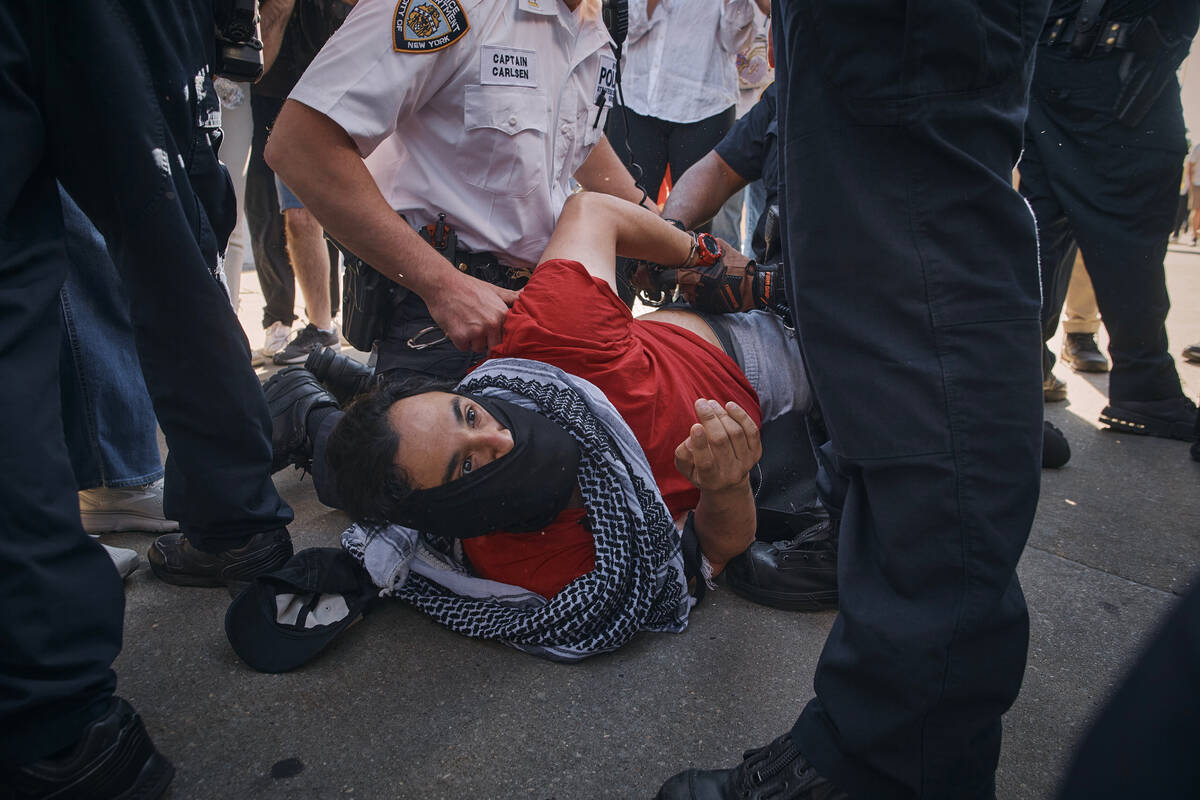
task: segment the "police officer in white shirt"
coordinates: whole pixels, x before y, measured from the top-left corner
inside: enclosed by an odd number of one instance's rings
[[[603,135],[607,110],[614,102],[616,62],[597,0],[399,0],[361,0],[300,80],[278,118],[266,152],[267,160],[336,240],[408,293],[393,313],[409,319],[409,328],[393,323],[379,346],[379,372],[416,365],[415,371],[452,376],[464,374],[475,357],[500,341],[503,318],[517,293],[471,276],[480,253],[489,254],[510,274],[532,268],[548,240],[573,178],[586,188],[610,193],[657,210],[625,169]],[[453,265],[414,230],[437,223],[441,213],[458,240]],[[443,336],[448,340],[433,364],[429,345]]]

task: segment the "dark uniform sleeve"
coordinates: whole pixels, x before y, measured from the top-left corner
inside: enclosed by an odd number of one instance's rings
[[[766,155],[769,132],[776,120],[775,97],[775,84],[771,84],[764,92],[760,99],[733,127],[715,149],[718,155],[747,182],[752,182],[761,178]]]

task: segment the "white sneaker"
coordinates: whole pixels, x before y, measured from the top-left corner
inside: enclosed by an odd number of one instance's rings
[[[103,487],[79,492],[80,511],[84,529],[90,534],[95,534],[119,531],[133,531],[151,533],[165,533],[179,530],[179,523],[165,518],[162,505],[162,479],[146,487],[116,488]]]
[[[274,321],[264,332],[264,343],[261,349],[261,353],[266,357],[270,357],[282,349],[286,344],[291,335],[292,330],[290,326],[285,325],[279,321]]]
[[[101,543],[101,545],[109,555],[122,579],[125,579],[137,569],[140,563],[140,558],[137,552],[131,549],[114,547]]]

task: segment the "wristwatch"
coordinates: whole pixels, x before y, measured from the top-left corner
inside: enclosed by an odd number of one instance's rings
[[[711,266],[721,259],[723,255],[723,249],[719,240],[710,233],[701,233],[696,235],[695,260],[695,266]]]

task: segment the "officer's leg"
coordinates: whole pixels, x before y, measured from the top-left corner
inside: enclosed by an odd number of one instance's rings
[[[1059,87],[1084,85],[1113,88],[1119,84],[1117,58],[1077,60],[1039,48],[1038,72],[1034,90],[1038,97],[1030,107],[1029,138],[1043,156],[1043,169],[1078,240],[1109,335],[1113,362],[1109,382],[1110,401],[1181,398],[1178,376],[1168,352],[1164,322],[1169,307],[1163,264],[1179,180],[1178,150],[1183,148],[1183,126],[1178,92],[1164,91],[1137,129],[1127,128],[1111,118],[1106,100],[1098,110],[1090,93],[1062,91]],[[1063,278],[1064,291],[1069,272]]]
[[[0,370],[8,384],[0,394],[0,586],[4,604],[0,638],[0,767],[28,762],[67,748],[102,712],[111,699],[116,679],[110,667],[121,646],[123,595],[118,575],[101,547],[86,536],[81,527],[74,479],[64,440],[58,389],[59,292],[67,270],[57,186],[45,147],[46,123],[33,87],[43,80],[45,53],[26,46],[47,39],[44,3],[5,3],[0,8],[0,108],[5,140],[0,150],[0,328]]]
[[[1165,322],[1170,305],[1165,281],[1166,227],[1170,223],[1171,183],[1178,183],[1179,166],[1169,152],[1154,165],[1148,160],[1138,165],[1140,175],[1131,186],[1128,210],[1139,218],[1127,220],[1129,237],[1109,219],[1093,218],[1077,222],[1081,248],[1108,334],[1112,368],[1109,380],[1109,397],[1115,403],[1124,400],[1153,400],[1177,398],[1183,396],[1174,362],[1169,353]],[[1151,229],[1156,221],[1160,223],[1157,233]],[[1118,176],[1109,176],[1104,180],[1120,180]]]
[[[1164,265],[1168,233],[1180,167],[1173,152],[1143,151],[1121,168],[1115,164],[1109,172],[1095,176],[1125,198],[1121,204],[1103,207],[1104,214],[1094,203],[1080,203],[1073,212],[1081,249],[1108,334],[1112,368],[1109,380],[1109,398],[1115,404],[1125,400],[1162,400],[1183,396],[1175,364],[1169,353],[1165,322],[1170,305],[1167,292]]]
[[[1041,138],[1026,136],[1026,146],[1021,158],[1019,190],[1029,203],[1037,224],[1042,291],[1042,303],[1041,316],[1043,341],[1047,342],[1055,335],[1069,283],[1070,269],[1076,250],[1073,230],[1053,185],[1040,152]],[[1056,357],[1044,343],[1042,350],[1044,376],[1049,376]],[[1035,125],[1038,117],[1037,100],[1032,99],[1030,112],[1033,119],[1027,121],[1026,126]]]
[[[61,136],[54,150],[64,185],[105,236],[127,288],[144,376],[170,449],[166,466],[165,513],[179,522],[188,542],[200,551],[219,552],[242,546],[255,534],[271,532],[286,541],[285,526],[293,517],[270,481],[270,423],[261,389],[249,363],[249,346],[215,274],[218,251],[234,223],[232,188],[208,141],[219,120],[212,83],[205,79],[212,24],[211,7],[203,1],[165,6],[146,0],[123,0],[111,14],[80,1],[81,23],[63,30],[64,73],[72,69],[87,79],[51,73],[47,83],[57,92],[50,128]],[[105,42],[131,40],[130,30],[142,45],[112,50]],[[88,135],[86,148],[69,137]]]
[[[835,467],[847,481],[839,555],[840,612],[817,667],[815,698],[794,726],[791,737],[820,773],[858,797],[990,798],[1000,743],[1000,717],[1016,697],[1025,663],[1028,621],[1015,569],[1037,506],[1042,403],[1038,393],[1040,324],[1034,223],[1009,179],[1020,145],[1030,52],[1045,6],[1037,3],[940,3],[925,16],[892,18],[889,3],[850,10],[832,3],[810,16],[800,3],[783,2],[782,13],[781,141],[787,222],[786,257],[795,279],[789,286],[813,383],[831,438]]]

